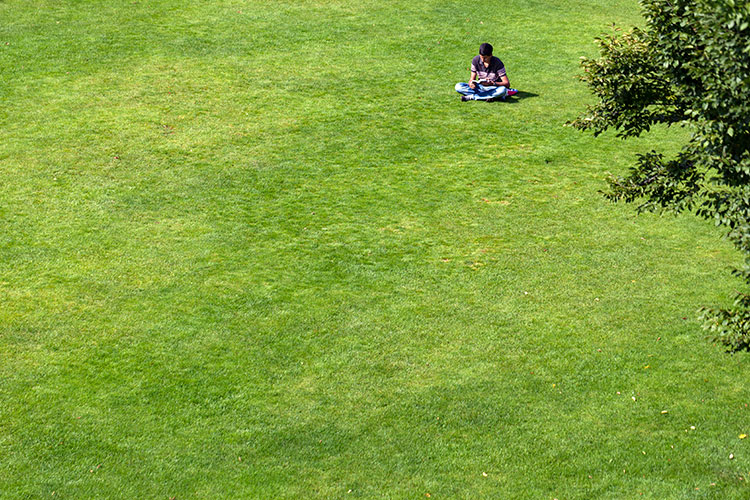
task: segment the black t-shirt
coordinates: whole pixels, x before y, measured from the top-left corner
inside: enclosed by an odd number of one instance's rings
[[[482,80],[488,80],[495,81],[499,80],[507,74],[503,62],[498,58],[492,55],[489,66],[485,67],[481,57],[478,55],[473,58],[471,65],[471,71],[477,73],[477,79]]]

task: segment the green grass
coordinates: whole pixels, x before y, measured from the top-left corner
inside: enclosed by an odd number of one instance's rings
[[[702,305],[726,304],[739,284],[727,272],[740,258],[716,229],[692,217],[635,216],[633,207],[607,204],[599,194],[608,172],[623,173],[641,150],[679,148],[682,132],[673,130],[625,143],[610,135],[596,139],[562,126],[591,99],[576,79],[578,56],[595,54],[593,39],[613,21],[626,26],[640,22],[636,1],[507,1],[495,7],[443,1],[143,1],[131,2],[4,0],[0,7],[0,498],[426,498],[749,498],[750,469],[750,427],[750,362],[746,354],[730,355],[705,340],[694,313]],[[467,66],[482,41],[491,41],[508,68],[512,85],[534,96],[503,103],[460,103],[452,85],[468,78]]]

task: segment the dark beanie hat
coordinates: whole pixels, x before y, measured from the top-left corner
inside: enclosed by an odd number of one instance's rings
[[[479,50],[479,54],[482,55],[492,55],[493,51],[493,48],[491,44],[487,43],[482,43],[480,46]]]

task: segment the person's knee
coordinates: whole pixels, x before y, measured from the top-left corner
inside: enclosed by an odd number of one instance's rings
[[[462,82],[460,82],[455,85],[455,90],[458,91],[465,90],[467,84]]]

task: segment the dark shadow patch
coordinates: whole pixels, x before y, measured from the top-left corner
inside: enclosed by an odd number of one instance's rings
[[[532,92],[518,91],[518,93],[512,96],[507,96],[505,102],[508,103],[515,103],[519,101],[524,99],[537,97],[540,95]]]

